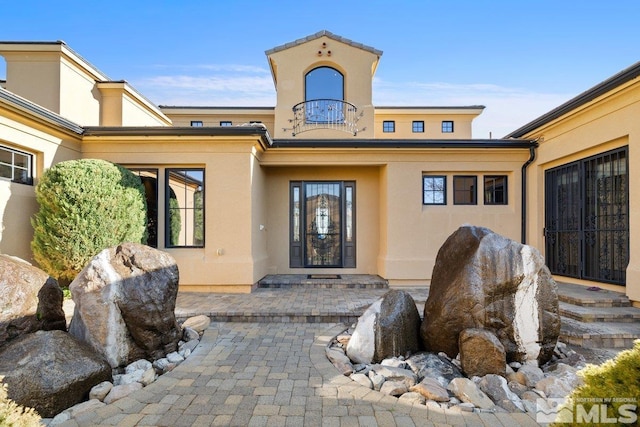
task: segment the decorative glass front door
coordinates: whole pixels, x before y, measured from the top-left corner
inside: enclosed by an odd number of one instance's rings
[[[354,183],[338,181],[330,182],[302,182],[291,182],[291,202],[290,263],[291,267],[355,267],[355,262]]]
[[[341,266],[341,247],[342,215],[341,187],[339,183],[305,183],[305,265],[310,267],[319,266]]]

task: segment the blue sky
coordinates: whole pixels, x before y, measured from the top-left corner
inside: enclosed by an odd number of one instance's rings
[[[114,80],[126,80],[155,103],[165,105],[213,105],[274,106],[275,92],[264,51],[324,29],[383,51],[374,82],[374,104],[378,106],[401,105],[486,105],[485,111],[474,123],[474,138],[500,137],[638,61],[640,0],[580,1],[562,0],[518,1],[448,0],[398,1],[286,1],[112,0],[107,2],[22,0],[7,2],[1,6],[0,40],[25,41],[46,41],[61,40]],[[5,78],[5,66],[0,58],[0,78]]]

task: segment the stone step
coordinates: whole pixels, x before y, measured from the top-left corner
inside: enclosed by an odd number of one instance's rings
[[[559,309],[561,316],[584,322],[626,322],[631,323],[635,322],[640,323],[640,309],[633,307],[606,307],[580,306],[560,301],[559,304]],[[640,325],[637,326],[640,330]]]
[[[283,288],[287,289],[294,288],[313,288],[336,289],[388,289],[388,281],[376,275],[323,274],[312,274],[308,275],[298,274],[293,275],[267,275],[257,283],[257,288]]]
[[[633,347],[634,340],[640,339],[640,324],[631,322],[583,322],[562,316],[561,323],[560,341],[573,345],[585,348],[602,349],[600,348],[624,349]]]
[[[575,305],[587,307],[630,307],[631,303],[628,297],[622,293],[603,289],[596,286],[592,287],[588,287],[570,283],[558,282],[558,297],[560,301]]]

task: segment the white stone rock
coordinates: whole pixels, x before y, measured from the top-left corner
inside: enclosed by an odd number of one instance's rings
[[[145,371],[141,370],[137,370],[127,374],[113,375],[113,382],[114,386],[124,385],[134,383],[139,381],[142,377]]]
[[[96,399],[102,402],[113,386],[112,382],[105,381],[98,384],[91,389],[89,395],[89,399]]]
[[[375,323],[379,315],[381,308],[382,299],[378,299],[367,309],[359,319],[355,330],[347,346],[347,355],[353,362],[360,363],[371,363],[375,352]]]
[[[209,326],[211,322],[209,317],[202,315],[191,317],[185,320],[186,321],[182,324],[182,328],[191,328],[199,333],[203,333]]]
[[[372,382],[366,374],[360,373],[356,373],[351,375],[351,379],[358,383],[359,384],[370,389],[373,389],[373,384]]]
[[[104,400],[104,403],[109,404],[114,402],[127,396],[135,391],[139,390],[143,388],[142,384],[138,382],[127,384],[114,386]]]
[[[495,407],[495,405],[491,399],[483,392],[482,392],[474,382],[466,378],[455,378],[449,383],[448,390],[450,391],[463,402],[468,402],[479,408],[486,409],[491,409]]]
[[[396,368],[406,369],[407,365],[405,361],[397,358],[387,358],[389,359],[385,359],[380,362],[380,365],[387,366],[398,367]]]
[[[376,373],[384,376],[388,380],[400,380],[404,381],[407,385],[407,387],[411,387],[417,383],[417,378],[416,374],[412,371],[407,369],[398,368],[390,366],[385,366],[378,364],[376,364],[371,367]]]
[[[173,352],[166,355],[166,359],[171,363],[180,363],[185,360],[184,359],[178,352]]]
[[[408,392],[401,395],[398,400],[401,402],[405,402],[411,404],[425,404],[426,400],[424,396],[423,397],[420,393],[412,392]]]
[[[544,378],[544,374],[542,370],[538,367],[533,365],[525,364],[516,373],[525,377],[525,385],[528,387],[535,387],[537,382]]]
[[[368,375],[373,385],[374,390],[379,391],[381,387],[385,381],[385,377],[382,375],[376,373],[375,371],[371,370]]]
[[[133,362],[125,367],[125,374],[127,374],[140,370],[144,371],[152,367],[152,363],[145,359],[140,359],[134,362]]]
[[[535,389],[539,390],[545,393],[546,396],[550,398],[564,398],[570,394],[574,387],[572,385],[571,381],[563,378],[553,376],[549,376],[538,381],[535,386]]]
[[[418,393],[422,395],[427,399],[432,400],[439,402],[445,402],[450,400],[447,390],[442,386],[438,380],[429,377],[425,377],[421,382],[411,387],[410,386],[410,391]]]
[[[166,367],[171,363],[165,358],[155,360],[152,364],[153,368],[157,371],[156,372],[160,374],[165,372]]]
[[[406,382],[402,380],[389,380],[387,379],[382,385],[380,389],[381,393],[393,396],[399,396],[403,394],[408,392],[408,388]]]
[[[156,373],[154,368],[152,367],[151,367],[145,371],[144,372],[139,381],[142,385],[146,386],[152,383],[156,378]]]

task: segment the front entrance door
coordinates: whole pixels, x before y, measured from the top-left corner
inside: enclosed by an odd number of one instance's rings
[[[552,273],[570,277],[626,285],[626,269],[629,257],[629,234],[628,173],[627,148],[625,147],[545,171],[546,213],[545,217],[546,261]]]
[[[355,207],[354,203],[355,193],[355,183],[340,181],[300,181],[291,183],[290,244],[290,267],[331,267],[335,268],[350,267],[355,267]]]

